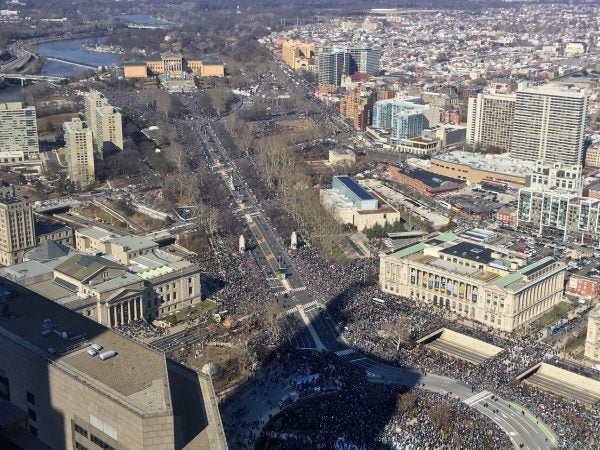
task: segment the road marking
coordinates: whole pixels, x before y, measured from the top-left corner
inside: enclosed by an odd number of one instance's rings
[[[464,403],[468,405],[468,406],[472,406],[477,403],[494,395],[490,392],[485,390],[468,398],[464,400]]]
[[[342,357],[340,356],[345,356],[356,352],[355,351],[354,349],[343,349],[345,350],[340,350],[335,352],[336,355]]]
[[[549,439],[554,445],[558,445],[558,439],[554,432],[548,428],[544,422],[540,421],[533,416],[529,411],[520,405],[516,404],[512,402],[507,402],[510,403],[515,410],[521,409],[525,412],[525,416],[529,418],[534,426],[536,426],[542,430],[542,431]]]
[[[360,361],[366,359],[365,357],[361,357],[361,358],[354,359],[349,361],[349,362],[354,363],[352,362]]]
[[[296,306],[288,310],[286,310],[285,314],[288,315],[290,315],[296,313],[298,310],[298,306]]]

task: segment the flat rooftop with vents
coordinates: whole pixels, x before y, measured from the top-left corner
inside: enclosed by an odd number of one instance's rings
[[[73,413],[86,408],[93,414],[111,423],[112,428],[103,430],[113,438],[115,448],[146,448],[146,438],[153,433],[164,443],[175,442],[174,448],[201,449],[226,449],[226,444],[212,383],[207,377],[167,359],[165,354],[148,348],[31,291],[6,279],[0,278],[0,283],[10,295],[3,297],[0,321],[0,348],[4,353],[0,357],[0,363],[10,380],[11,392],[24,392],[16,373],[38,370],[47,365],[45,376],[53,378],[44,382],[44,376],[39,375],[35,393],[43,400],[42,389],[47,389],[54,409],[46,415],[43,410],[38,411],[39,440],[51,443],[53,438],[44,422],[53,420],[52,426],[59,425],[50,416],[59,410],[61,424],[54,430],[59,434],[63,432],[62,423],[69,427],[72,420],[99,423],[97,418]],[[69,392],[78,392],[81,396],[77,406],[68,405]],[[133,417],[139,417],[139,422],[122,423],[118,417]],[[102,347],[95,356],[87,352],[93,343]],[[109,350],[115,353],[104,361],[99,355]],[[18,407],[26,407],[25,400],[13,399]],[[13,364],[7,364],[7,353],[12,353]],[[127,441],[132,436],[140,436],[139,440]],[[71,386],[64,386],[68,379]]]

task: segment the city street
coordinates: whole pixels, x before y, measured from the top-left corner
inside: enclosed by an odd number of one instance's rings
[[[492,419],[509,435],[517,449],[522,443],[528,449],[551,449],[556,445],[555,438],[545,425],[537,422],[531,414],[517,405],[511,406],[504,399],[496,398],[490,407],[483,406],[476,396],[480,394],[459,382],[446,377],[430,374],[420,374],[384,364],[362,355],[342,342],[335,323],[325,308],[321,307],[312,299],[290,261],[268,222],[258,208],[251,192],[246,186],[240,189],[247,202],[237,205],[241,208],[257,208],[255,213],[246,216],[251,231],[264,256],[263,265],[267,270],[268,278],[278,276],[276,263],[278,257],[284,260],[292,275],[281,283],[292,294],[287,298],[287,305],[293,310],[289,312],[300,317],[300,329],[296,329],[292,341],[299,348],[323,348],[364,369],[366,374],[371,381],[388,383],[406,386],[415,386],[419,385],[428,390],[455,396]],[[250,396],[240,402],[249,410],[244,418],[245,422],[263,421],[273,411],[269,401],[274,399],[284,391],[276,389],[266,389],[266,397],[259,403],[256,398]],[[233,175],[243,182],[234,164],[228,157],[217,136],[213,133],[211,141],[203,140],[211,155],[215,161],[215,150],[219,152]],[[244,435],[244,430],[239,429],[240,435]],[[307,322],[302,319],[304,313]]]

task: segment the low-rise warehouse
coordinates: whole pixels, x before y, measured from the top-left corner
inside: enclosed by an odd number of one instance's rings
[[[431,171],[440,175],[458,178],[474,184],[487,180],[507,183],[512,186],[517,187],[522,187],[526,185],[527,177],[535,170],[535,162],[519,160],[510,157],[506,154],[498,155],[477,153],[462,151],[453,151],[435,156],[431,159],[430,168]]]
[[[438,193],[461,189],[466,185],[465,181],[455,178],[448,177],[431,172],[416,168],[406,168],[390,165],[388,168],[389,175],[399,182],[410,186],[425,194],[430,195]]]

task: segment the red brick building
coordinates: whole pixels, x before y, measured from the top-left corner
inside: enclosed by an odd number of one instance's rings
[[[353,89],[341,98],[340,103],[340,112],[343,116],[351,118],[353,122],[354,129],[362,131],[365,131],[366,127],[371,124],[373,105],[376,97],[374,92],[366,90],[363,87],[359,86]]]
[[[505,207],[501,207],[496,213],[496,220],[502,223],[502,224],[517,229],[517,213],[516,209],[512,208]]]
[[[600,295],[600,277],[596,276],[589,276],[578,273],[571,276],[566,286],[566,293],[587,298],[593,298]]]
[[[465,186],[466,181],[458,179],[447,177],[420,169],[414,169],[400,168],[391,164],[388,168],[388,174],[394,179],[399,182],[410,186],[423,193],[428,195],[460,189]]]

